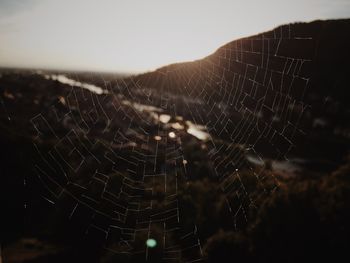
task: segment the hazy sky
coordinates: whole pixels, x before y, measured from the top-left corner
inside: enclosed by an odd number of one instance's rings
[[[298,21],[311,21],[317,19],[342,18],[350,17],[350,0],[193,0],[21,0],[0,0],[0,66],[45,67],[90,70],[105,70],[126,72],[146,71],[170,63],[198,59],[211,53],[223,44],[237,38],[269,30],[281,24]]]

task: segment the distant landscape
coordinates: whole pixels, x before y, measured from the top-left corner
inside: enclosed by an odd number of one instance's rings
[[[350,19],[287,24],[257,35],[232,41],[220,47],[212,54],[196,61],[173,64],[138,75],[124,75],[109,73],[60,71],[40,69],[0,69],[0,129],[2,197],[1,251],[3,262],[282,262],[313,262],[317,261],[342,262],[350,247],[350,93],[349,86],[350,66]],[[157,241],[154,248],[145,244],[150,239]]]

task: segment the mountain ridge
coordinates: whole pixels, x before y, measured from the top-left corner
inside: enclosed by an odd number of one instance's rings
[[[321,34],[321,27],[325,27],[329,24],[333,23],[342,24],[350,24],[350,19],[343,18],[345,19],[328,19],[326,20],[322,19],[315,20],[308,22],[295,22],[283,24],[276,27],[270,30],[248,36],[235,39],[224,44],[217,48],[215,51],[208,55],[198,59],[190,61],[177,62],[162,66],[157,68],[157,69],[138,74],[134,74],[134,77],[141,76],[160,71],[167,71],[167,68],[171,68],[185,64],[190,64],[199,62],[215,55],[222,49],[236,42],[244,40],[268,35],[281,29],[285,28],[289,26],[294,27],[313,27],[318,28],[318,33]]]

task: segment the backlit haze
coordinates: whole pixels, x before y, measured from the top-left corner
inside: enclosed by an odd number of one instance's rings
[[[277,0],[221,0],[109,0],[92,1],[86,0],[29,0],[25,1],[9,0],[0,0],[0,66],[103,71],[130,72],[148,71],[170,63],[199,59],[210,54],[223,44],[238,38],[269,30],[281,24],[298,21],[311,21],[317,19],[344,18],[350,17],[350,0],[295,0],[291,1]]]

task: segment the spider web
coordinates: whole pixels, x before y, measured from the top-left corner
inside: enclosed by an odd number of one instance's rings
[[[261,185],[264,192],[269,194],[279,186],[276,177],[273,189],[265,188],[263,175],[264,165],[256,170],[256,163],[263,164],[265,159],[288,160],[288,154],[295,146],[295,137],[303,132],[299,124],[307,105],[303,104],[303,97],[310,81],[305,69],[311,61],[313,42],[312,38],[293,32],[290,24],[267,33],[229,43],[207,58],[195,62],[172,65],[147,74],[121,79],[105,79],[101,76],[91,75],[91,79],[79,79],[79,75],[43,75],[48,81],[56,80],[70,87],[49,110],[33,117],[31,122],[37,134],[35,144],[39,156],[36,165],[36,173],[43,186],[48,190],[45,200],[64,208],[69,221],[78,222],[77,230],[100,241],[106,250],[123,258],[153,260],[160,257],[162,262],[195,262],[204,260],[201,232],[195,217],[190,217],[183,208],[182,201],[189,182],[194,182],[194,160],[188,153],[187,147],[195,142],[200,148],[210,166],[210,177],[218,182],[219,188],[212,191],[211,195],[224,194],[228,212],[232,217],[232,229],[238,229],[240,222],[250,220],[247,210],[258,206],[241,177],[241,170],[248,171],[250,177]],[[158,247],[151,249],[145,245],[148,238],[155,238]],[[52,144],[44,150],[39,142],[52,140]]]

